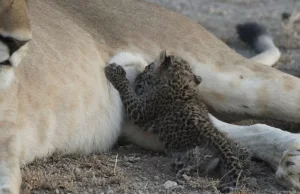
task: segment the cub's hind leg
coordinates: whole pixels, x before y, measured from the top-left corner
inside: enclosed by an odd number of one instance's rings
[[[248,162],[245,162],[245,159],[240,159],[234,151],[235,147],[229,139],[215,128],[209,120],[198,126],[199,127],[200,141],[205,140],[216,148],[221,159],[221,166],[222,174],[224,174],[223,178],[221,179],[223,183],[219,189],[223,192],[230,192],[236,189],[237,185],[244,177],[245,173],[244,171],[247,166]]]
[[[173,170],[177,173],[177,177],[181,177],[182,173],[188,174],[192,174],[196,172],[201,175],[212,175],[213,172],[220,169],[220,165],[221,161],[220,156],[216,150],[217,149],[212,149],[212,147],[208,145],[202,145],[204,146],[199,146],[186,152],[178,154],[174,161],[172,165]],[[232,142],[233,150],[234,154],[237,155],[242,164],[244,170],[249,169],[251,160],[251,155],[246,148],[235,142]],[[247,173],[250,174],[250,172]]]
[[[223,183],[220,189],[225,192],[230,191],[236,189],[237,184],[241,178],[243,178],[244,174],[243,172],[246,167],[245,164],[244,159],[240,159],[236,153],[234,152],[234,148],[229,140],[225,136],[215,129],[211,123],[206,119],[198,120],[202,117],[196,116],[194,117],[190,115],[187,117],[183,116],[184,112],[176,111],[176,108],[166,116],[160,120],[156,120],[156,124],[151,127],[156,129],[152,131],[158,135],[160,140],[165,143],[166,149],[169,151],[186,151],[191,149],[197,146],[201,147],[204,146],[214,146],[210,149],[221,159],[221,165],[224,170],[224,177],[222,180]],[[215,168],[219,161],[215,160],[216,164],[208,168]],[[189,112],[193,109],[189,108]],[[193,170],[194,168],[190,169]]]

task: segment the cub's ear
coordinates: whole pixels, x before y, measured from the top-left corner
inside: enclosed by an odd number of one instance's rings
[[[162,50],[164,51],[161,51],[159,55],[159,59],[158,63],[160,64],[164,63],[167,57],[167,55],[166,50]]]
[[[172,63],[172,61],[171,57],[167,55],[167,51],[165,50],[160,53],[157,63],[156,64],[157,69],[159,67],[166,67]]]
[[[196,75],[194,75],[194,80],[196,84],[197,85],[198,85],[202,82],[202,78],[200,76]]]

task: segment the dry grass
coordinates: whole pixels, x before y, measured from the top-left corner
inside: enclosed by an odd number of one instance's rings
[[[124,193],[123,187],[126,181],[123,171],[116,165],[115,161],[106,155],[96,155],[84,157],[71,155],[67,156],[57,154],[49,158],[42,160],[38,160],[27,166],[22,169],[23,179],[22,189],[24,194],[41,191],[51,193],[60,191],[74,193],[81,193],[81,191],[91,191],[95,188],[105,190],[111,187],[119,188],[118,193]]]
[[[114,150],[112,154],[86,156],[86,157],[73,155],[65,156],[57,154],[46,159],[36,161],[22,169],[23,178],[22,189],[22,194],[67,193],[82,193],[86,194],[91,193],[121,193],[129,194],[134,193],[142,194],[153,193],[165,194],[170,193],[176,194],[193,193],[219,193],[217,189],[219,186],[220,180],[215,176],[208,178],[195,174],[185,179],[176,180],[176,173],[172,171],[171,164],[174,158],[146,151],[135,146],[131,147]],[[233,193],[239,194],[254,193],[278,193],[284,191],[277,183],[271,170],[263,163],[251,162],[250,169],[252,175],[246,179],[239,182],[239,190]],[[176,181],[179,185],[177,188],[169,190],[163,189],[163,185],[167,180]]]

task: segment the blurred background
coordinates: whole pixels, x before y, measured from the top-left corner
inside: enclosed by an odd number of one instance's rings
[[[282,57],[276,66],[286,65],[288,67],[296,65],[295,61],[300,62],[300,0],[146,0],[146,1],[159,4],[160,5],[182,14],[199,23],[242,55],[249,57],[255,54],[253,51],[239,41],[236,34],[235,25],[239,23],[250,21],[254,21],[266,26],[269,32],[273,37],[276,44],[280,49],[282,53]],[[292,13],[294,17],[282,20],[282,15],[287,16]]]

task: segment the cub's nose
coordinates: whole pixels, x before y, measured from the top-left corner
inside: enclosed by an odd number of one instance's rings
[[[11,37],[4,37],[0,35],[0,41],[6,45],[9,49],[9,54],[10,56],[21,47],[26,44],[29,40],[21,41]]]

